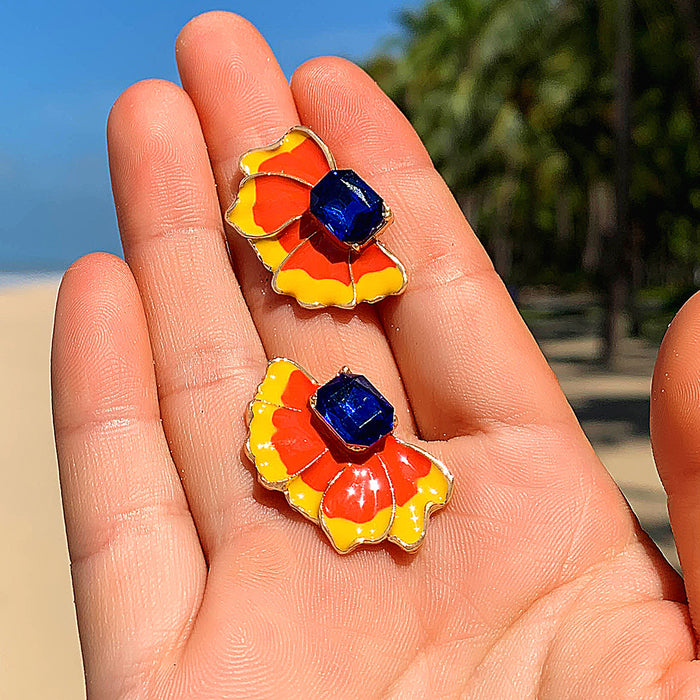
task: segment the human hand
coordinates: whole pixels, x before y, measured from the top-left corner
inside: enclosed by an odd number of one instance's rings
[[[88,255],[68,269],[58,299],[53,355],[54,418],[74,585],[89,697],[179,698],[333,697],[612,698],[699,697],[700,675],[694,661],[696,640],[681,581],[650,543],[588,443],[551,372],[482,249],[407,121],[361,70],[341,59],[316,59],[299,68],[289,87],[264,41],[246,21],[227,13],[209,13],[190,22],[178,38],[177,54],[184,90],[163,81],[140,82],[122,94],[109,117],[108,136],[115,201],[128,266],[112,255]],[[398,409],[399,435],[425,447],[446,463],[456,478],[453,499],[431,521],[424,546],[413,555],[382,544],[339,556],[316,528],[292,511],[281,496],[259,487],[243,454],[246,407],[273,356],[291,357],[324,382],[345,364],[369,377]],[[348,311],[307,311],[270,290],[268,277],[246,241],[231,234],[227,253],[221,214],[235,197],[240,153],[270,143],[298,122],[310,126],[326,141],[341,166],[355,168],[389,203],[397,220],[382,237],[408,268],[409,286],[402,297]],[[688,349],[700,315],[694,301],[667,340],[657,376],[658,411],[653,422],[662,476],[683,502],[671,510],[692,606],[700,595],[695,551],[700,435],[691,400],[699,395],[700,369],[675,356],[676,347]]]

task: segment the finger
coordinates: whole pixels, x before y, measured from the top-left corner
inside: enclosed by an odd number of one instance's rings
[[[183,29],[177,44],[177,58],[183,85],[195,104],[204,133],[217,182],[221,205],[226,210],[233,200],[240,180],[239,157],[248,149],[265,146],[273,142],[299,121],[287,82],[267,44],[254,27],[242,18],[228,13],[214,12],[196,18]],[[271,292],[269,275],[255,256],[249,243],[231,230],[229,240],[237,276],[268,356],[285,356],[297,361],[319,379],[324,381],[345,365],[368,375],[396,406],[404,429],[410,426],[412,420],[392,354],[374,310],[364,305],[354,311],[331,310],[307,312],[289,297],[280,297]]]
[[[700,637],[700,537],[700,414],[698,407],[700,400],[700,295],[696,294],[682,308],[670,326],[661,346],[654,370],[651,397],[651,434],[653,451],[659,473],[668,497],[668,508],[676,545],[683,571],[690,609],[696,636]]]
[[[139,287],[151,336],[164,429],[207,555],[222,542],[235,535],[241,523],[259,514],[251,498],[250,473],[241,468],[240,453],[246,437],[244,409],[265,370],[265,355],[229,263],[213,178],[196,113],[184,90],[164,81],[147,81],[130,87],[115,103],[108,123],[108,140],[113,188],[124,250]]]
[[[560,420],[562,410],[571,415],[555,379],[487,257],[409,123],[372,80],[361,69],[342,59],[324,58],[305,63],[293,76],[292,89],[302,121],[324,137],[339,161],[351,167],[376,186],[395,214],[395,223],[381,236],[407,267],[409,285],[400,299],[384,301],[379,310],[424,439],[442,439],[499,425]]]
[[[197,534],[161,427],[149,339],[138,291],[126,265],[115,257],[97,254],[79,260],[65,274],[57,302],[52,361],[52,382],[55,431],[74,588],[89,697],[131,693],[122,684],[124,677],[136,684],[152,669],[156,654],[176,657],[186,638],[203,589],[206,572]]]

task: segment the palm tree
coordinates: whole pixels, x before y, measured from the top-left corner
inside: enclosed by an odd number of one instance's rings
[[[669,5],[652,0],[634,0],[636,22],[632,23],[632,0],[430,0],[423,8],[401,14],[402,35],[368,63],[368,69],[411,120],[481,239],[490,251],[497,269],[509,283],[590,283],[607,297],[603,356],[614,364],[632,272],[637,289],[650,269],[661,271],[664,281],[687,276],[700,261],[697,251],[700,190],[700,147],[689,104],[691,59],[680,25]],[[656,261],[651,269],[642,262],[642,254]],[[635,52],[635,73],[630,61]]]
[[[410,117],[438,167],[492,253],[496,267],[507,280],[521,281],[526,267],[534,261],[541,269],[542,255],[549,261],[557,240],[570,240],[577,227],[573,221],[582,175],[567,149],[568,135],[560,142],[557,136],[570,131],[571,121],[578,122],[580,94],[600,85],[590,74],[597,69],[593,61],[580,61],[571,40],[582,23],[587,21],[586,10],[573,3],[544,0],[434,0],[418,11],[402,13],[404,35],[399,56],[387,52],[370,61],[369,71]],[[508,263],[516,254],[516,271]],[[573,124],[573,132],[582,132],[580,124]],[[538,231],[542,239],[534,240],[533,232]],[[590,132],[589,142],[598,136]]]

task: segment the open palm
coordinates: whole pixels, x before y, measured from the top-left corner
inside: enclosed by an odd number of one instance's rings
[[[689,698],[700,695],[700,674],[695,665],[695,639],[682,582],[649,542],[587,441],[540,352],[409,124],[363,71],[340,59],[317,59],[300,67],[289,86],[262,38],[244,19],[225,13],[209,13],[190,22],[177,41],[177,54],[184,90],[159,80],[138,83],[118,98],[107,132],[116,205],[128,265],[107,254],[84,257],[67,271],[58,300],[53,359],[55,429],[89,697],[220,698],[262,697]],[[246,436],[245,409],[273,356],[289,356],[324,382],[345,365],[368,376],[393,403],[399,417],[398,435],[423,446],[445,462],[456,477],[453,501],[430,521],[424,547],[410,555],[387,543],[338,556],[318,528],[293,512],[280,495],[260,488],[242,451]],[[410,283],[404,296],[352,311],[307,311],[270,290],[269,279],[245,240],[230,236],[228,253],[221,213],[235,197],[240,153],[272,142],[297,122],[308,125],[327,142],[341,167],[352,167],[389,202],[397,221],[382,237],[406,264]],[[659,412],[654,421],[663,475],[672,497],[671,509],[691,602],[696,599],[697,498],[684,484],[697,484],[700,446],[692,408],[700,371],[678,357],[677,347],[692,349],[697,303],[677,322],[657,385]]]

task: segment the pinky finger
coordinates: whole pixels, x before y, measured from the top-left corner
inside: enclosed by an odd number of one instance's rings
[[[205,566],[196,531],[161,426],[151,352],[140,296],[128,267],[120,259],[99,253],[79,260],[66,272],[57,302],[52,359],[52,380],[55,433],[78,619],[89,697],[124,696],[140,693],[179,652],[185,640],[204,585]]]

